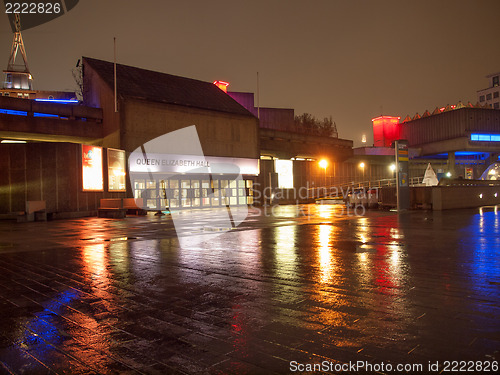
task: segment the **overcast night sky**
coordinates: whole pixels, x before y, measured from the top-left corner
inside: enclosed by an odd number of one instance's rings
[[[81,55],[113,61],[113,37],[117,36],[118,62],[129,65],[207,81],[218,79],[230,81],[230,91],[256,91],[256,71],[260,77],[260,104],[264,107],[294,108],[297,115],[307,111],[319,118],[331,115],[337,124],[340,138],[355,139],[355,145],[359,145],[362,132],[366,133],[371,144],[371,118],[381,114],[403,116],[462,101],[477,102],[476,91],[488,86],[484,75],[500,71],[500,0],[347,1],[253,0],[186,0],[182,1],[124,0],[81,0],[79,4],[67,14],[46,24],[24,31],[23,36],[36,89],[75,89],[71,71]],[[0,15],[0,68],[6,68],[13,36],[6,15]]]

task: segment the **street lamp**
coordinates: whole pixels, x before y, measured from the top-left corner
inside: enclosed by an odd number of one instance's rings
[[[362,170],[363,176],[363,182],[365,178],[364,171],[365,173],[365,163],[363,162],[362,161],[359,165],[359,166]]]
[[[391,172],[391,180],[392,181],[392,179],[395,179],[395,175],[396,167],[395,163],[391,163],[393,164],[390,164],[389,168]],[[391,183],[393,182],[389,182],[389,184],[393,184]]]
[[[325,188],[327,184],[326,183],[326,169],[328,165],[328,161],[325,159],[323,159],[319,161],[319,166],[324,169],[324,174]]]

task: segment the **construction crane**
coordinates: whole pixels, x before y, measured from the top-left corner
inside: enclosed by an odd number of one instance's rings
[[[32,90],[32,76],[29,70],[26,52],[23,41],[21,31],[21,23],[19,14],[15,13],[14,16],[14,20],[15,30],[13,42],[7,68],[4,72],[5,76],[4,88],[25,89]],[[20,51],[24,64],[20,65],[15,64],[18,53]]]

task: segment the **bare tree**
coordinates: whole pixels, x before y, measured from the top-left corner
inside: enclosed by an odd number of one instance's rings
[[[308,113],[304,113],[301,115],[295,116],[295,127],[297,132],[304,133],[308,133],[321,136],[333,137],[338,138],[338,133],[336,125],[333,121],[331,115],[329,118],[325,118],[321,121],[317,119],[312,115]]]
[[[75,91],[77,98],[79,101],[83,101],[83,68],[81,63],[79,59],[76,66],[76,67],[72,69],[72,75],[76,84],[77,88]]]

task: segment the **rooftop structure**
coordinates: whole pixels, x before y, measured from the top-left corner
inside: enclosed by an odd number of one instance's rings
[[[15,29],[13,42],[7,68],[4,72],[5,74],[5,80],[2,88],[12,89],[32,90],[32,76],[28,66],[27,57],[21,32],[21,23],[19,14],[15,13],[14,16],[14,23]],[[21,53],[23,64],[16,65],[16,59],[19,51]]]
[[[247,116],[251,114],[243,107],[212,83],[134,67],[121,64],[117,64],[117,93],[120,98],[140,99],[148,101],[223,112]],[[85,57],[84,62],[96,72],[110,88],[114,86],[114,63]],[[88,97],[90,93],[84,90],[84,102],[94,102],[96,98]]]
[[[495,109],[500,109],[500,72],[494,73],[486,76],[489,82],[488,88],[482,89],[477,92],[478,100],[479,103],[490,106]]]

